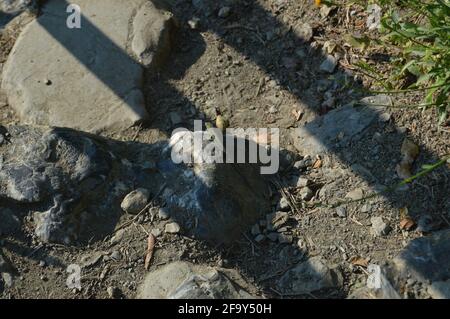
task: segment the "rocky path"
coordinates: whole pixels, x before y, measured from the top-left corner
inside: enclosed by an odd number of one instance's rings
[[[371,84],[345,66],[357,54],[342,43],[341,23],[350,28],[366,14],[358,6],[347,14],[339,9],[314,8],[308,1],[164,1],[47,1],[39,7],[24,1],[2,1],[2,19],[10,23],[1,30],[0,161],[0,291],[2,298],[181,298],[185,297],[208,298],[436,298],[449,297],[449,227],[450,213],[448,169],[445,165],[425,178],[391,192],[364,199],[367,195],[378,193],[450,152],[446,132],[436,129],[432,113],[390,108],[395,98],[384,95],[367,96],[360,88]],[[220,126],[219,115],[234,128],[263,127],[280,128],[280,169],[276,175],[263,176],[257,164],[215,164],[175,165],[170,156],[176,137],[170,137],[176,127],[192,128],[194,119],[202,119],[207,127]],[[68,29],[66,6],[73,2],[81,6],[81,29]],[[366,286],[377,275],[378,289]],[[206,132],[185,133],[189,140]]]

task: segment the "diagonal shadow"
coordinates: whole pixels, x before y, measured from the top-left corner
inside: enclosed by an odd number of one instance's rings
[[[319,66],[325,57],[321,52],[309,49],[309,45],[297,36],[283,23],[278,20],[272,13],[267,11],[255,1],[245,1],[245,8],[229,20],[223,21],[212,19],[208,20],[206,29],[214,33],[225,42],[257,65],[283,88],[290,91],[308,108],[313,112],[319,115],[324,112],[320,107],[320,103],[312,102],[302,94],[306,89],[315,85],[318,81],[326,79],[327,75],[322,73]],[[117,68],[108,72],[101,72],[90,65],[90,56],[80,49],[81,32],[75,29],[70,37],[67,37],[67,31],[41,20],[42,27],[82,64],[126,103],[128,103],[123,94],[123,82],[110,80],[120,75],[123,71],[121,65],[117,65]],[[241,29],[227,28],[229,21],[237,20],[246,22],[247,17],[260,30],[278,30],[284,37],[278,39],[274,45],[280,45],[287,44],[287,52],[293,53],[296,47],[306,48],[307,55],[313,55],[308,64],[293,70],[280,66],[280,60],[282,56],[274,55],[275,50],[268,41],[263,47],[252,31],[247,31]],[[349,166],[357,164],[364,167],[365,159],[368,155],[356,150],[355,145],[351,142],[347,145],[342,145],[338,147],[324,139],[323,144],[327,145],[328,151],[333,153],[345,164]],[[137,69],[140,65],[104,34],[101,30],[91,23],[87,17],[83,16],[82,23],[103,43],[107,43],[105,50],[113,52],[118,59],[131,62]],[[382,173],[383,165],[370,169],[358,173],[372,185],[379,182],[385,184]],[[188,4],[183,4],[176,8],[171,9],[181,21],[186,20],[186,13],[203,13]],[[410,199],[406,196],[396,193],[386,193],[385,198],[395,207],[403,207]],[[436,158],[422,145],[422,154],[420,160],[432,161]],[[398,143],[404,139],[406,133],[396,131],[394,126],[392,141]],[[202,1],[208,6],[213,8],[213,12],[216,12],[220,4],[213,1]],[[235,35],[237,31],[244,39],[243,43],[253,43],[244,47]],[[359,84],[350,79],[347,88],[359,87]],[[63,15],[68,1],[60,1]],[[382,153],[386,150],[382,147],[377,147],[377,154]],[[439,210],[439,203],[434,209]],[[342,103],[347,98],[343,96]],[[374,118],[380,117],[375,113]],[[448,189],[448,185],[442,190]]]

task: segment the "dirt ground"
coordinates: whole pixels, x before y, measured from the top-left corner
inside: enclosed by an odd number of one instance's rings
[[[295,167],[293,163],[305,158],[307,150],[296,150],[290,134],[294,128],[314,120],[330,111],[367,95],[365,89],[376,89],[371,78],[357,71],[355,62],[362,60],[385,72],[389,72],[389,58],[398,54],[387,47],[358,50],[346,45],[345,36],[350,33],[371,34],[366,27],[367,14],[362,7],[355,5],[335,8],[326,14],[311,1],[275,0],[258,0],[230,1],[231,13],[225,18],[218,17],[218,11],[224,4],[212,2],[207,8],[200,9],[188,1],[171,0],[159,4],[169,8],[178,21],[179,27],[171,52],[163,69],[148,71],[145,80],[146,101],[151,118],[147,123],[119,132],[104,132],[105,136],[119,140],[151,143],[168,138],[175,127],[167,114],[174,112],[181,116],[183,122],[176,125],[192,128],[193,120],[201,118],[214,123],[217,113],[229,118],[230,127],[275,127],[281,130],[280,143],[287,157],[273,186],[275,206],[282,193],[292,199],[297,209],[288,211],[291,219],[285,231],[292,243],[282,244],[268,240],[256,243],[250,229],[230,247],[217,247],[180,235],[162,234],[158,239],[151,270],[174,260],[184,260],[238,270],[244,278],[257,287],[256,295],[271,298],[345,298],[354,290],[365,285],[367,274],[365,267],[354,263],[359,256],[368,263],[381,264],[392,258],[413,239],[425,235],[420,229],[403,230],[400,226],[406,207],[409,215],[417,224],[425,215],[433,222],[431,231],[450,227],[449,170],[445,166],[401,189],[366,200],[344,205],[346,216],[341,218],[333,207],[311,204],[319,202],[331,203],[344,198],[351,190],[360,189],[366,194],[400,182],[395,168],[401,159],[401,146],[406,136],[420,147],[420,153],[413,166],[413,172],[418,172],[422,165],[432,163],[450,152],[449,127],[439,126],[435,111],[412,108],[387,108],[387,118],[374,122],[359,139],[336,153],[323,153],[320,165],[314,157],[302,168]],[[26,225],[23,234],[16,238],[0,238],[0,247],[18,270],[20,279],[1,298],[109,298],[107,287],[119,287],[122,298],[133,298],[146,272],[143,265],[147,234],[153,228],[163,229],[163,221],[150,222],[150,212],[135,224],[128,227],[118,243],[111,243],[112,235],[101,242],[93,242],[86,247],[66,246],[40,243]],[[275,283],[284,273],[309,256],[318,255],[340,268],[344,276],[344,288],[313,295],[287,296],[277,291]],[[82,291],[66,289],[66,266],[72,264],[84,264]],[[325,56],[323,46],[332,42],[341,58],[336,71],[331,74],[318,69]],[[314,197],[306,204],[292,180],[300,175],[311,180]],[[5,99],[0,96],[0,124],[7,125],[20,122]],[[386,236],[373,237],[370,218],[379,215],[390,224],[391,230]],[[13,32],[0,34],[0,64],[4,62],[17,34]],[[393,104],[413,104],[420,100],[420,96],[393,96]],[[309,40],[302,39],[302,22],[312,26],[313,37]],[[192,28],[188,22],[199,19],[197,28]],[[427,297],[421,292],[413,292],[412,297]],[[130,218],[124,214],[119,225]]]

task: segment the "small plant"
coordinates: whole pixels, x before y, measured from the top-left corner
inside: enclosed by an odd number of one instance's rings
[[[401,55],[393,61],[393,71],[388,80],[388,87],[396,91],[390,93],[402,93],[416,91],[425,91],[424,101],[419,106],[424,107],[435,106],[438,111],[440,124],[448,118],[450,83],[450,0],[402,0],[398,1],[378,0],[378,4],[383,8],[384,15],[381,21],[380,32],[385,33],[382,40],[402,48]]]

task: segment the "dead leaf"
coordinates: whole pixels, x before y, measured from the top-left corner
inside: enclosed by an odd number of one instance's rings
[[[318,158],[313,165],[313,169],[317,169],[322,167],[323,163],[323,161],[319,158]]]
[[[153,255],[156,239],[153,234],[149,234],[147,242],[147,249],[146,253],[144,266],[147,271],[149,269],[151,260]]]
[[[369,264],[368,260],[362,257],[356,256],[352,258],[351,259],[350,261],[352,265],[359,266],[366,268],[367,268]]]
[[[410,230],[415,226],[415,223],[413,219],[409,217],[406,217],[400,221],[400,229],[403,230],[409,231]]]

